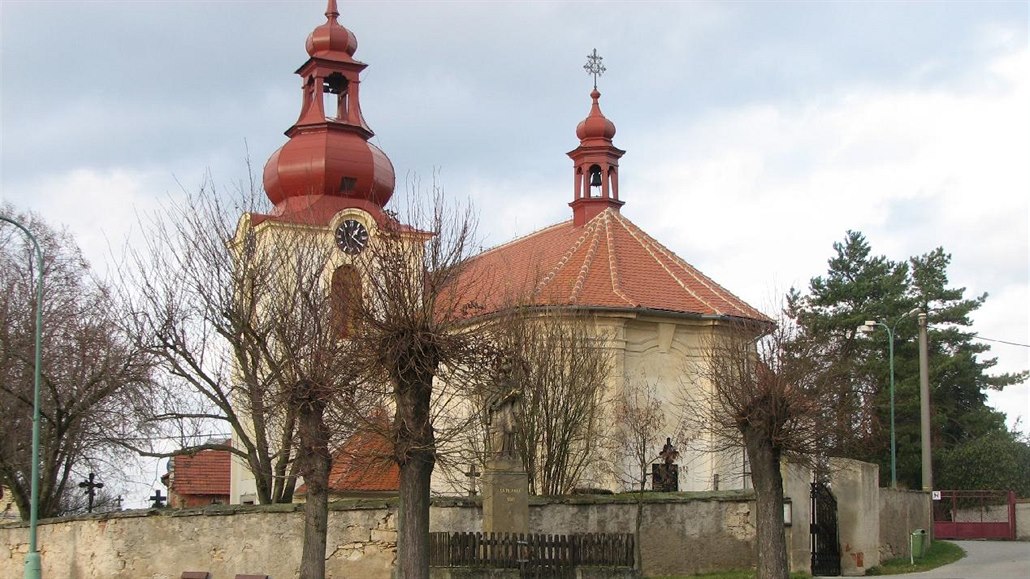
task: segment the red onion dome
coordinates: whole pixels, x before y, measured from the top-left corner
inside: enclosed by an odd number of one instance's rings
[[[335,0],[330,0],[326,12],[327,22],[315,28],[306,40],[306,49],[309,56],[322,58],[350,60],[357,48],[357,40],[355,35],[349,30],[338,23],[337,19],[339,15]]]
[[[288,198],[312,195],[321,195],[366,200],[380,207],[384,207],[394,193],[395,173],[392,163],[382,150],[350,131],[330,130],[298,133],[270,157],[264,168],[263,181],[266,194],[271,202],[277,206]]]
[[[595,89],[591,92],[592,102],[591,110],[587,118],[579,123],[576,130],[577,137],[581,140],[594,139],[603,139],[611,142],[616,133],[616,126],[602,114],[599,105],[600,92]]]

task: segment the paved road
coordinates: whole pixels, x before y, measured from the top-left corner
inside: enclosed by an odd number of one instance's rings
[[[967,556],[956,562],[927,572],[906,574],[898,577],[918,579],[1030,579],[1030,542],[1008,541],[951,541],[966,551]]]

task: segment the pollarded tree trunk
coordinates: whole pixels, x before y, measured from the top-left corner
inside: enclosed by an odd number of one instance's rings
[[[429,579],[429,532],[430,480],[435,464],[435,439],[430,417],[430,401],[433,373],[422,370],[403,373],[398,380],[396,395],[397,405],[394,428],[396,453],[400,471],[399,492],[397,577],[401,579]]]
[[[743,433],[751,468],[751,477],[756,496],[756,509],[757,549],[758,561],[756,579],[787,579],[789,575],[783,515],[783,487],[779,452],[771,446],[767,435],[744,428]]]
[[[325,422],[324,415],[327,405],[325,396],[319,395],[318,388],[305,381],[297,386],[295,400],[298,404],[299,426],[298,431],[300,439],[298,459],[301,463],[301,471],[307,491],[304,509],[304,534],[300,568],[300,579],[324,579],[328,513],[328,482],[331,459],[329,451],[329,430]]]
[[[400,482],[399,495],[400,501],[398,523],[398,578],[409,579],[429,579],[429,507],[430,481],[434,465],[434,459],[431,453],[418,452],[408,457],[407,461],[400,466]]]

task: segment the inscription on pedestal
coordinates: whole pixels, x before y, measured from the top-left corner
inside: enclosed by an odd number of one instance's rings
[[[510,532],[529,533],[528,508],[528,473],[517,471],[499,471],[488,468],[483,476],[483,532]]]

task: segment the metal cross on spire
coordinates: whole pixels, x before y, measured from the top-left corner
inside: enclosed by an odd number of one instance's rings
[[[599,56],[595,47],[592,52],[593,53],[587,55],[588,62],[583,67],[587,72],[593,76],[594,85],[594,89],[597,90],[597,78],[602,75],[606,70],[602,63],[603,57]]]

